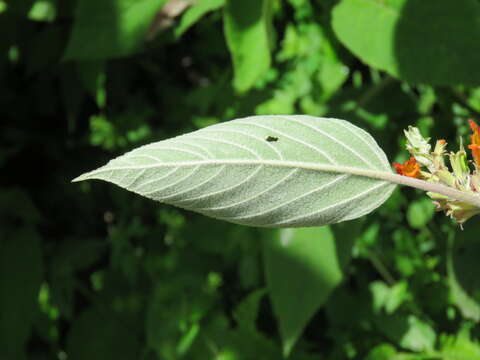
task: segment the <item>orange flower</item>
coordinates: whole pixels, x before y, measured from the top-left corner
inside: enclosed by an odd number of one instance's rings
[[[393,165],[396,170],[398,174],[405,176],[416,178],[420,178],[420,165],[419,165],[414,157],[412,157],[403,164],[394,163]]]
[[[471,144],[467,147],[472,150],[472,154],[474,159],[475,164],[480,167],[480,126],[477,125],[473,120],[469,120],[470,126],[472,130],[473,134],[471,136]]]

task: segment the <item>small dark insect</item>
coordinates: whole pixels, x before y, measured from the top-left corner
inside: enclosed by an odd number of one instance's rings
[[[274,142],[278,141],[278,137],[269,136],[264,139],[268,142]]]

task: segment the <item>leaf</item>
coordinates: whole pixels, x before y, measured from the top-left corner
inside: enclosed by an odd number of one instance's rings
[[[440,339],[440,345],[442,357],[446,360],[461,360],[480,359],[480,344],[470,338],[470,333],[465,327],[456,335],[449,335],[443,334]]]
[[[370,212],[382,204],[390,195],[394,188],[392,183],[372,177],[391,176],[391,169],[384,153],[367,133],[343,120],[298,116],[257,116],[214,125],[182,136],[141,147],[111,161],[107,165],[78,177],[74,181],[93,179],[105,180],[152,199],[198,212],[205,215],[239,224],[268,227],[295,227],[318,226],[357,218]]]
[[[380,344],[371,350],[367,355],[365,360],[390,360],[394,359],[397,354],[396,348],[389,344]]]
[[[1,311],[0,322],[0,359],[24,359],[24,349],[31,332],[32,323],[38,310],[38,293],[43,276],[43,264],[39,238],[36,232],[28,227],[24,227],[9,235],[1,234],[0,249],[0,307]]]
[[[271,238],[264,242],[265,271],[267,286],[283,340],[283,347],[284,355],[288,356],[307,323],[318,309],[326,302],[330,294],[342,280],[343,276],[340,257],[345,254],[339,254],[334,235],[329,227],[319,227],[315,228],[289,229],[280,230]],[[349,253],[351,248],[342,251]]]
[[[188,8],[185,12],[180,21],[178,25],[175,29],[175,36],[180,37],[192,26],[201,19],[202,16],[209,12],[217,9],[223,6],[226,0],[197,0],[194,5]]]
[[[434,347],[436,339],[436,333],[430,325],[413,315],[407,317],[403,314],[396,313],[396,314],[388,316],[385,315],[375,318],[375,322],[380,331],[393,341],[399,344],[399,346],[412,351],[432,351]]]
[[[135,359],[139,358],[139,341],[136,337],[131,326],[121,315],[112,312],[106,307],[99,307],[90,308],[83,312],[73,323],[67,337],[67,349],[68,359],[75,360],[126,359]]]
[[[74,272],[86,269],[100,259],[106,249],[105,245],[101,241],[94,239],[77,238],[73,239],[64,239],[55,252],[51,259],[49,272],[50,276],[50,294],[52,303],[58,307],[63,317],[71,319],[73,312],[74,300]]]
[[[439,85],[460,84],[480,84],[480,74],[477,70],[480,59],[480,53],[471,49],[477,48],[480,35],[480,24],[478,20],[480,13],[480,4],[475,0],[425,0],[421,1],[391,0],[380,1],[368,0],[343,0],[334,8],[332,16],[332,26],[339,40],[351,51],[368,65],[385,71],[394,76],[410,82]]]
[[[450,245],[447,254],[447,263],[448,279],[452,294],[453,300],[460,310],[461,314],[466,318],[471,319],[477,322],[480,321],[480,286],[480,268],[477,266],[478,262],[478,255],[480,251],[480,244],[478,241],[478,236],[479,226],[470,226],[461,232],[457,232],[455,236],[455,242],[450,241]]]
[[[80,80],[85,89],[95,100],[99,108],[104,108],[106,105],[106,94],[107,96],[106,87],[106,61],[81,61],[76,64],[79,75]]]
[[[63,59],[90,60],[95,60],[121,57],[131,55],[142,48],[147,31],[156,13],[167,0],[81,0],[77,4],[75,20],[68,44]]]
[[[234,312],[234,317],[237,322],[239,327],[244,330],[249,331],[252,333],[256,333],[256,321],[261,300],[266,293],[266,289],[259,289],[252,292],[241,301],[237,306]]]
[[[403,336],[399,344],[401,346],[407,349],[414,351],[433,351],[436,339],[436,334],[433,328],[427,323],[423,321],[412,315],[408,316],[408,330]]]
[[[431,219],[434,215],[435,210],[435,206],[430,199],[426,198],[422,198],[417,200],[412,201],[408,207],[407,214],[407,219],[409,224],[412,228],[419,229],[423,228]]]
[[[373,309],[375,313],[379,313],[383,308],[387,314],[391,314],[395,312],[400,306],[403,303],[409,298],[408,285],[405,281],[398,282],[394,285],[390,287],[382,281],[375,281],[370,284],[370,289],[372,293],[373,297]]]
[[[232,0],[227,0],[224,10],[224,30],[227,43],[229,49],[233,60],[234,70],[234,86],[237,91],[244,92],[250,89],[259,78],[270,66],[270,57],[268,32],[269,26],[269,5],[270,0],[246,0],[242,1]]]

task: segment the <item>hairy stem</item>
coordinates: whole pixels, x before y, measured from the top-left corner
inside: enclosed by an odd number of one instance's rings
[[[480,196],[472,193],[463,192],[458,190],[441,184],[428,182],[423,180],[395,174],[391,173],[383,173],[377,178],[384,179],[393,183],[412,187],[420,189],[425,191],[437,193],[451,198],[460,201],[473,205],[480,208]]]
[[[230,165],[235,166],[244,166],[261,165],[265,166],[295,168],[324,172],[329,172],[349,174],[383,180],[393,183],[412,187],[426,191],[441,194],[453,199],[473,205],[480,208],[480,195],[465,192],[440,184],[400,175],[385,171],[372,170],[328,164],[323,164],[282,160],[232,159],[222,159],[220,160],[197,160],[177,162],[164,162],[146,165],[129,165],[113,167],[104,167],[82,175],[73,180],[73,182],[97,178],[102,179],[98,174],[115,170],[156,168],[160,167],[205,166]]]

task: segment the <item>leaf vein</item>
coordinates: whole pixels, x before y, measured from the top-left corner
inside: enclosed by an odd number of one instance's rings
[[[274,146],[268,142],[261,138],[250,134],[239,130],[227,129],[223,129],[215,127],[215,129],[209,130],[202,130],[202,132],[213,132],[217,131],[241,134],[245,136],[250,137],[256,140],[261,142],[263,145],[267,145],[268,146],[278,155],[279,159],[279,160],[283,160],[284,158],[282,153]]]
[[[286,117],[282,116],[278,116],[281,118],[297,124],[298,125],[303,126],[309,128],[330,139],[343,147],[349,151],[365,163],[368,167],[373,168],[369,161],[367,160],[360,154],[349,146],[345,144],[337,138],[327,133],[315,126],[300,122],[300,121]]]
[[[244,125],[254,126],[258,127],[263,128],[273,133],[275,133],[292,140],[312,149],[322,155],[322,157],[326,158],[331,164],[338,165],[333,158],[332,158],[325,152],[313,145],[307,143],[301,140],[280,131],[275,129],[270,128],[269,126],[257,124],[252,121],[246,121],[238,120],[237,123],[246,124]]]
[[[204,211],[215,211],[222,210],[234,207],[250,201],[255,199],[272,190],[276,187],[278,186],[289,178],[295,173],[299,170],[295,169],[291,171],[281,179],[266,189],[260,192],[249,198],[245,199],[242,200],[235,203],[224,206],[219,207],[215,207],[199,208],[199,210]]]
[[[314,215],[318,215],[333,208],[360,198],[369,194],[379,188],[386,185],[386,182],[382,182],[362,192],[336,203],[332,204],[308,214],[304,214],[300,216],[293,217],[283,221],[275,222],[268,226],[284,226],[301,219],[309,217]]]
[[[260,217],[266,215],[266,214],[275,212],[293,202],[303,198],[311,194],[322,190],[329,187],[337,182],[342,181],[346,178],[352,176],[348,174],[342,174],[344,175],[335,176],[333,180],[323,184],[321,186],[301,195],[290,200],[280,204],[272,208],[267,209],[262,211],[258,213],[246,215],[235,217],[231,217],[230,219],[238,220],[242,220],[251,218],[256,217]]]
[[[364,137],[359,135],[350,127],[348,123],[343,121],[339,121],[338,124],[354,135],[356,137],[366,144],[370,149],[376,156],[380,161],[381,164],[387,168],[390,168],[388,161],[386,163],[386,158],[382,158],[379,153],[377,148],[375,148],[371,142],[367,141]]]
[[[187,174],[176,181],[153,191],[149,192],[143,192],[142,194],[146,196],[147,196],[164,191],[167,189],[175,186],[191,176],[200,168],[200,165],[197,165]]]
[[[220,174],[226,167],[226,165],[224,165],[220,167],[220,169],[212,176],[211,176],[205,180],[189,188],[180,191],[176,193],[162,198],[162,201],[168,201],[168,199],[172,198],[193,190],[209,182]],[[187,200],[181,200],[176,202],[177,203],[183,202]]]
[[[180,168],[178,167],[179,166],[175,167],[159,178],[150,180],[140,184],[135,188],[131,191],[140,192],[140,189],[151,184],[162,180],[174,173]]]
[[[252,150],[245,146],[226,140],[222,140],[213,138],[205,137],[196,135],[192,135],[191,138],[203,139],[204,140],[215,142],[223,143],[232,146],[240,148],[254,155],[257,159],[261,159],[261,156],[256,152]]]
[[[201,195],[196,197],[183,200],[182,201],[182,202],[189,201],[195,201],[213,196],[229,191],[230,191],[242,185],[249,180],[259,172],[264,166],[265,165],[260,165],[260,166],[242,181],[231,186],[227,188]]]

